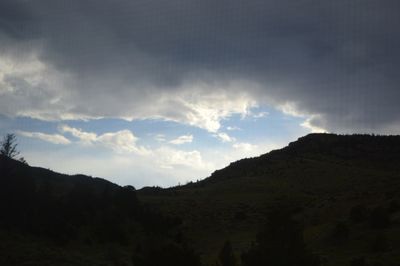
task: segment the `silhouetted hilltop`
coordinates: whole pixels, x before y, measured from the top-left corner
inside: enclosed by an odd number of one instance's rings
[[[189,261],[196,261],[197,257],[192,251],[182,245],[183,239],[177,244],[173,236],[179,232],[178,227],[181,222],[179,218],[153,211],[138,201],[135,189],[131,186],[121,187],[103,179],[80,175],[64,175],[43,168],[33,167],[1,155],[0,160],[0,233],[0,265],[129,265],[135,261],[152,261],[154,249],[168,247],[179,254],[188,256]],[[151,241],[159,243],[156,247]]]
[[[310,153],[327,155],[343,159],[355,159],[359,158],[363,160],[383,161],[399,159],[400,149],[400,136],[360,135],[358,134],[352,135],[320,134],[310,134],[300,138],[296,141],[289,144],[283,151],[294,154],[310,154]]]
[[[290,160],[297,160],[302,158],[329,161],[334,161],[341,164],[350,163],[354,166],[388,168],[396,168],[400,169],[400,165],[396,163],[400,161],[400,136],[353,135],[322,134],[310,134],[300,138],[296,141],[289,143],[289,145],[281,149],[272,151],[259,157],[243,159],[232,163],[227,167],[223,169],[215,171],[210,177],[200,182],[214,182],[220,179],[261,174],[269,168],[273,166],[274,162],[280,162]]]
[[[196,265],[248,266],[261,265],[314,266],[326,265],[331,266],[355,265],[366,266],[397,266],[400,259],[400,136],[390,136],[311,134],[290,143],[287,147],[253,158],[242,159],[214,172],[210,177],[198,182],[166,189],[148,187],[137,191],[131,186],[122,187],[105,180],[82,175],[65,175],[0,156],[0,265],[131,265],[148,266],[171,265],[177,266]]]
[[[70,193],[75,188],[79,186],[86,186],[90,187],[91,193],[99,194],[106,189],[116,190],[120,188],[119,186],[104,179],[78,174],[76,175],[70,175],[62,174],[40,167],[33,167],[16,160],[0,155],[0,169],[2,176],[5,180],[12,181],[11,179],[25,179],[29,178],[35,185],[35,189],[39,191],[46,186],[50,186],[53,194],[60,196]]]
[[[277,209],[283,211],[304,226],[303,233],[306,246],[321,259],[323,265],[396,265],[400,258],[400,151],[400,136],[310,134],[291,143],[285,147],[254,158],[243,159],[232,163],[225,168],[214,172],[211,176],[198,182],[166,189],[138,190],[138,198],[168,213],[173,213],[182,217],[186,233],[210,265],[228,239],[238,259],[243,253],[244,259],[251,264],[255,260],[280,265],[278,260],[259,257],[255,254],[278,254],[279,251],[262,251],[262,246],[273,246],[279,243],[264,243],[258,239],[269,239],[264,232],[289,231],[294,229],[279,228],[279,224],[292,224],[275,218]],[[262,229],[264,222],[274,220],[277,228]],[[282,242],[292,242],[288,235]],[[300,237],[298,248],[303,250]]]
[[[99,240],[125,241],[123,234],[123,224],[119,221],[111,221],[109,227],[106,226],[107,220],[119,217],[121,221],[125,219],[136,219],[139,209],[139,205],[134,187],[121,187],[105,180],[81,175],[70,176],[56,173],[42,168],[32,167],[15,160],[2,156],[0,160],[0,169],[1,173],[0,184],[0,224],[7,228],[51,239],[58,243],[65,244],[80,237],[80,230],[84,227],[91,227],[87,232],[88,239]],[[104,227],[101,231],[97,227]]]

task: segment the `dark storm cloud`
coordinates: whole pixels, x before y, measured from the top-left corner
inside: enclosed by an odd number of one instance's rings
[[[259,84],[254,88],[243,88],[255,99],[279,105],[290,102],[298,112],[315,116],[310,123],[335,131],[354,131],[373,130],[381,132],[400,132],[400,92],[399,87],[400,48],[399,17],[400,5],[397,1],[349,0],[325,1],[248,1],[228,0],[214,1],[174,0],[168,1],[154,0],[132,1],[4,1],[0,2],[0,41],[9,47],[24,45],[39,55],[40,60],[59,72],[68,74],[70,78],[67,83],[70,93],[61,97],[71,112],[95,116],[129,115],[129,112],[140,112],[127,107],[133,105],[146,106],[160,94],[181,92],[192,81],[208,83],[210,88],[238,80],[243,80]]]

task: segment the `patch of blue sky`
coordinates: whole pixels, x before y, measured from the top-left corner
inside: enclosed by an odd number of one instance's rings
[[[175,122],[170,121],[166,121],[158,119],[149,119],[129,121],[121,119],[97,119],[99,120],[81,121],[72,121],[64,123],[72,127],[81,129],[86,132],[93,132],[99,135],[110,132],[114,132],[124,130],[130,130],[134,135],[143,140],[154,140],[155,135],[162,134],[172,138],[176,136],[182,135],[192,130],[192,127],[183,125]]]
[[[103,119],[84,121],[67,121],[49,122],[27,118],[16,118],[0,117],[0,134],[22,131],[62,135],[72,142],[66,145],[50,143],[40,139],[18,135],[19,149],[30,164],[45,167],[49,167],[54,170],[66,173],[81,173],[109,178],[115,182],[126,184],[130,183],[138,186],[156,184],[173,185],[184,176],[189,178],[205,178],[212,170],[196,169],[192,168],[178,173],[179,167],[168,172],[153,166],[147,168],[142,165],[149,165],[140,161],[148,162],[149,158],[140,159],[141,155],[130,153],[120,154],[108,146],[101,143],[84,144],[69,133],[60,131],[60,125],[64,124],[74,128],[100,135],[129,129],[138,139],[136,145],[155,151],[162,146],[169,146],[175,150],[191,152],[195,150],[199,151],[203,160],[207,163],[215,164],[216,169],[222,167],[233,161],[250,155],[239,150],[235,150],[234,144],[247,143],[260,147],[251,154],[268,152],[268,143],[286,143],[310,132],[301,125],[306,119],[285,114],[279,110],[263,106],[263,107],[251,109],[251,115],[243,116],[236,114],[221,120],[221,127],[217,134],[198,127],[172,121],[167,121],[159,119],[151,119],[128,121],[120,119]],[[193,136],[193,140],[179,145],[170,142],[180,136]],[[217,137],[218,133],[227,133],[234,141],[223,142],[221,138]],[[139,167],[143,166],[139,172],[132,173],[130,169]],[[171,157],[175,151],[171,150]]]
[[[279,110],[273,108],[263,107],[252,109],[252,114],[244,117],[240,115],[235,115],[226,120],[222,121],[223,131],[228,133],[232,137],[236,138],[240,142],[256,143],[268,140],[278,140],[296,137],[309,133],[309,130],[300,125],[306,120],[302,117],[298,117],[286,114]],[[258,115],[263,114],[265,115]]]
[[[197,127],[172,121],[167,121],[159,119],[151,119],[128,121],[120,119],[102,119],[86,121],[76,121],[48,122],[35,119],[25,118],[8,118],[4,116],[0,118],[0,132],[2,136],[8,132],[26,131],[29,132],[39,132],[49,134],[61,134],[73,142],[79,141],[69,133],[63,133],[59,131],[59,125],[65,124],[71,127],[80,129],[86,132],[91,132],[101,135],[105,133],[121,131],[122,130],[130,130],[138,139],[137,145],[143,146],[152,149],[167,145],[185,151],[197,150],[201,151],[217,149],[226,150],[232,147],[233,142],[224,142],[213,133]],[[265,142],[281,142],[284,140],[293,140],[310,132],[300,124],[306,119],[299,117],[291,116],[273,108],[263,106],[258,108],[253,108],[250,115],[244,116],[236,114],[221,120],[221,127],[219,131],[227,134],[238,143],[244,143],[257,144]],[[58,145],[50,143],[37,139],[19,136],[20,147],[26,150],[36,150],[38,149],[56,152],[60,151],[69,152],[84,152],[88,154],[95,152],[98,154],[111,152],[103,147],[76,145]],[[176,145],[169,142],[181,136],[193,136],[193,141]]]
[[[149,119],[129,121],[118,119],[101,119],[97,120],[93,120],[89,122],[85,121],[72,121],[68,123],[69,126],[82,129],[84,131],[89,132],[93,132],[99,135],[109,132],[114,132],[122,130],[130,130],[135,136],[139,138],[138,144],[151,148],[155,148],[164,145],[169,145],[184,150],[200,149],[205,146],[222,145],[220,140],[215,137],[214,134],[203,129],[193,126],[172,121],[168,121],[159,119]],[[189,135],[193,136],[193,141],[191,142],[175,145],[169,142],[180,137],[181,136],[187,136]]]
[[[19,131],[36,132],[40,132],[49,134],[53,134],[57,128],[57,123],[47,122],[42,121],[34,119],[26,118],[12,118],[1,116],[0,119],[0,135],[3,136],[9,133],[16,133]],[[18,135],[18,146],[19,150],[27,151],[40,149],[49,151],[50,150],[62,149],[65,148],[60,145],[56,145],[42,141],[37,139],[29,138]]]
[[[50,134],[55,132],[59,123],[53,122],[42,121],[40,120],[22,117],[18,117],[12,118],[4,116],[0,116],[0,133],[3,135],[7,133],[14,133],[18,131],[41,132]]]

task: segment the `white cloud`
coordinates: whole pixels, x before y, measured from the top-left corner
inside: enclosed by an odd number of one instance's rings
[[[281,111],[285,114],[296,117],[303,117],[306,115],[302,113],[297,110],[299,109],[295,102],[286,102],[277,106],[277,109]]]
[[[201,85],[187,85],[188,87],[185,93],[181,93],[181,95],[177,100],[176,104],[170,105],[181,110],[183,117],[177,119],[176,121],[198,127],[214,133],[218,131],[221,126],[220,122],[234,114],[238,114],[245,116],[249,113],[251,108],[256,107],[256,103],[248,93],[241,93],[235,92],[243,86],[251,86],[239,81],[237,83],[233,82],[233,84],[229,85],[224,89],[217,89],[213,86]]]
[[[258,148],[257,145],[255,145],[248,143],[236,143],[232,145],[232,147],[238,150],[241,150],[246,152],[250,152],[256,150]]]
[[[137,6],[134,1],[122,1],[120,5],[113,5],[114,13],[105,15],[103,11],[111,8],[109,1],[96,1],[96,9],[90,4],[70,4],[55,15],[48,1],[21,1],[18,5],[8,4],[19,16],[2,16],[0,63],[0,114],[11,116],[26,116],[49,120],[108,118],[136,119],[157,118],[175,121],[199,127],[217,133],[222,120],[233,114],[246,114],[253,100],[262,105],[261,98],[269,98],[277,105],[290,101],[296,101],[296,112],[321,115],[317,125],[313,119],[310,124],[324,127],[331,131],[361,131],[365,129],[398,129],[399,97],[397,68],[399,64],[397,49],[393,49],[392,42],[384,41],[387,36],[397,41],[397,1],[379,1],[365,0],[363,5],[355,5],[349,9],[347,1],[341,1],[333,6],[328,4],[288,6],[288,1],[268,1],[255,5],[248,5],[233,1],[227,12],[218,13],[218,20],[208,8],[193,9],[193,1],[177,10],[177,1],[152,1],[148,4]],[[352,19],[354,10],[368,13],[367,17],[358,19],[356,28],[361,34],[353,34]],[[193,29],[208,30],[201,38],[193,38]],[[259,91],[245,84],[243,80],[259,84]],[[152,12],[156,4],[158,8],[172,11],[162,13]],[[271,27],[265,27],[261,22],[266,15]],[[247,30],[250,26],[256,38],[249,38]],[[148,26],[149,30],[129,26],[135,24]],[[282,20],[280,10],[285,10],[288,19]],[[178,35],[164,29],[178,28]],[[323,27],[314,27],[314,21],[320,21]],[[242,92],[247,92],[253,96],[243,98]],[[66,42],[63,32],[71,32]],[[186,47],[190,53],[180,51],[180,47]],[[239,49],[232,41],[241,44]],[[297,34],[300,26],[303,34]],[[224,27],[220,27],[219,22],[224,22]],[[172,46],[179,49],[165,49]],[[278,34],[276,28],[282,29]],[[2,0],[7,3],[13,0]],[[376,51],[392,51],[383,53]]]
[[[20,135],[25,137],[38,139],[55,144],[59,144],[66,145],[71,143],[72,142],[63,136],[58,134],[47,134],[39,132],[34,132],[18,131],[17,133]]]
[[[223,142],[233,142],[237,140],[235,138],[228,135],[228,134],[224,132],[220,132],[216,134],[213,135],[222,141]]]
[[[136,143],[138,139],[131,131],[127,130],[121,130],[121,131],[105,133],[101,135],[97,135],[96,133],[88,132],[83,131],[80,129],[73,128],[67,125],[62,125],[59,129],[63,132],[67,132],[72,134],[72,135],[80,140],[80,142],[86,145],[91,144],[98,144],[102,146],[113,150],[120,153],[124,152],[142,154],[147,154],[151,152],[142,146],[138,146]]]
[[[322,128],[312,124],[311,122],[315,117],[316,116],[311,116],[311,118],[307,118],[304,122],[300,124],[303,127],[309,130],[313,133],[327,133],[327,130],[326,130]]]
[[[96,142],[97,142],[117,152],[131,152],[141,154],[146,154],[150,152],[146,148],[136,145],[137,138],[133,135],[131,131],[127,130],[117,131],[118,132],[106,133],[101,135],[97,137]]]
[[[252,113],[252,117],[257,119],[260,118],[266,117],[269,113],[267,112],[261,112],[253,114]]]
[[[299,125],[303,127],[304,128],[309,130],[313,133],[324,133],[328,132],[327,130],[321,127],[316,125],[315,120],[316,120],[321,118],[321,116],[316,114],[312,115],[308,114],[298,111],[298,108],[296,104],[292,102],[287,102],[284,104],[279,106],[278,110],[279,109],[284,113],[290,115],[294,117],[298,117],[306,120]]]
[[[186,143],[191,143],[193,140],[193,135],[182,135],[175,139],[170,141],[170,143],[176,145],[180,145]]]
[[[82,152],[80,145],[72,145],[68,151],[53,151],[52,156],[50,161],[48,154],[44,155],[41,151],[27,152],[27,159],[34,164],[46,167],[51,167],[55,170],[72,174],[81,173],[103,177],[121,184],[133,184],[137,186],[150,185],[154,184],[167,186],[176,185],[178,182],[183,183],[194,178],[203,178],[209,175],[217,167],[212,163],[204,160],[200,151],[196,150],[187,151],[181,150],[168,146],[163,146],[153,149],[147,149],[137,144],[138,139],[133,133],[128,130],[98,134],[71,127],[67,125],[58,127],[61,132],[68,133],[76,138],[75,144],[83,144],[89,147],[101,146],[111,150],[115,152],[96,150],[95,149]],[[58,134],[48,135],[43,133],[19,132],[22,135],[30,137],[42,138],[47,141],[56,141],[55,136],[59,136],[59,139],[66,139],[69,143],[73,143],[63,136]],[[135,169],[135,173],[131,174],[131,169]],[[95,155],[91,154],[96,151]]]
[[[170,169],[179,166],[189,167],[195,169],[206,169],[210,168],[209,165],[204,162],[200,152],[196,150],[190,151],[184,151],[171,148],[167,147],[161,147],[155,151],[155,155],[157,156],[158,160],[157,159],[159,167]]]
[[[186,81],[171,91],[149,85],[143,91],[138,84],[127,85],[112,79],[108,81],[101,78],[97,81],[77,80],[77,77],[67,72],[62,72],[40,60],[40,56],[31,51],[30,55],[24,56],[20,59],[12,56],[7,56],[0,54],[0,114],[11,116],[23,116],[48,121],[81,120],[87,120],[103,118],[117,118],[131,121],[139,119],[158,119],[176,122],[193,126],[204,129],[210,132],[217,132],[221,126],[221,121],[235,114],[245,115],[257,104],[249,93],[240,92],[244,86],[249,87],[248,82],[236,81],[218,84],[203,82]],[[118,93],[110,89],[110,87],[118,87]]]
[[[73,136],[79,139],[82,143],[87,144],[91,144],[97,140],[97,133],[85,132],[79,129],[73,128],[67,125],[61,125],[59,128],[60,131],[64,133],[69,133]]]
[[[129,130],[124,130],[115,132],[105,133],[101,135],[94,133],[82,131],[82,130],[63,125],[59,128],[63,132],[68,132],[85,144],[99,145],[113,150],[118,153],[130,153],[141,156],[142,159],[147,158],[149,164],[153,167],[155,161],[157,166],[163,168],[174,169],[177,167],[188,167],[194,169],[207,169],[210,167],[203,160],[199,151],[195,150],[191,151],[184,151],[164,146],[153,150],[148,149],[142,146],[137,145],[138,138]],[[187,136],[182,136],[174,140],[174,144],[181,144],[193,141],[193,135],[185,135]]]
[[[113,182],[123,185],[133,185],[137,188],[144,186],[152,186],[156,185],[166,187],[185,183],[188,181],[208,177],[215,169],[215,165],[206,163],[204,159],[199,151],[181,151],[168,147],[164,147],[156,150],[147,156],[132,154],[129,157],[123,154],[105,153],[93,155],[89,153],[82,153],[77,147],[73,147],[66,152],[54,151],[50,157],[48,151],[25,151],[24,156],[31,165],[35,165],[43,167],[49,167],[53,170],[70,174],[83,174],[105,178]]]
[[[260,143],[254,144],[243,142],[235,142],[225,145],[223,149],[216,149],[212,147],[204,147],[198,150],[181,150],[173,146],[166,145],[152,149],[146,149],[138,145],[138,138],[128,130],[107,133],[99,135],[64,125],[65,131],[78,137],[75,144],[83,143],[79,137],[87,141],[91,140],[91,146],[83,152],[81,145],[72,145],[66,150],[53,150],[51,156],[46,152],[36,150],[24,152],[28,161],[32,164],[44,167],[50,167],[55,170],[72,174],[81,173],[103,177],[120,184],[130,184],[139,187],[146,185],[170,186],[207,177],[215,170],[226,166],[231,162],[246,157],[257,156],[280,146],[275,143]],[[116,152],[94,148],[95,146],[105,147]],[[287,143],[287,139],[281,143]]]

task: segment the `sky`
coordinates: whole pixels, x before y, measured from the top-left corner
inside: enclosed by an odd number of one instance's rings
[[[281,147],[303,135],[314,132],[400,134],[400,76],[397,72],[400,68],[400,3],[396,0],[339,0],[333,1],[245,0],[116,0],[112,1],[76,0],[1,0],[0,5],[0,134],[15,133],[23,156],[31,164],[70,174],[80,173],[102,177],[122,185],[132,184],[137,188],[156,185],[166,187],[204,178],[235,160],[259,155]]]

